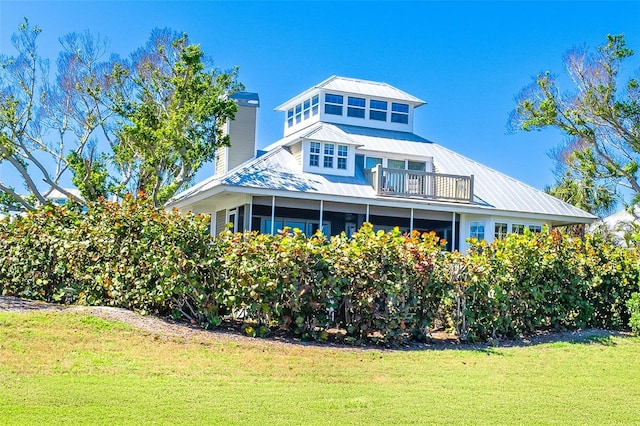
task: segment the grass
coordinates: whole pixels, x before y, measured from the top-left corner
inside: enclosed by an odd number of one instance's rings
[[[0,313],[0,424],[194,424],[265,424],[564,424],[640,424],[640,339],[616,337],[597,339],[580,343],[561,342],[529,347],[500,348],[487,350],[362,351],[288,345],[258,340],[248,343],[225,342],[206,337],[195,339],[167,338],[137,330],[126,325],[78,313],[35,313],[22,314]]]

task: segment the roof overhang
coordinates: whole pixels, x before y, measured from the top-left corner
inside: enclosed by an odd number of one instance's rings
[[[166,207],[171,208],[184,208],[220,194],[230,193],[259,196],[270,196],[332,202],[407,209],[414,209],[462,214],[471,214],[488,215],[500,217],[519,218],[530,220],[534,219],[550,223],[554,226],[561,226],[577,224],[591,224],[598,218],[579,217],[512,211],[497,210],[489,206],[480,205],[426,200],[405,199],[393,197],[378,197],[346,196],[312,192],[293,192],[286,190],[275,190],[268,188],[261,188],[221,184],[185,199],[177,201],[173,204]]]

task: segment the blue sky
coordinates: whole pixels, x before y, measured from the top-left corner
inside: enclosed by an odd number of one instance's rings
[[[563,136],[555,131],[507,134],[508,113],[515,107],[514,95],[540,71],[563,72],[562,53],[574,46],[584,44],[593,48],[603,43],[607,34],[624,33],[629,46],[640,52],[640,2],[404,2],[349,2],[87,1],[0,1],[0,53],[13,54],[10,39],[24,16],[43,29],[40,41],[43,54],[54,60],[59,49],[58,38],[69,32],[89,30],[110,40],[112,52],[125,56],[145,42],[154,27],[167,27],[189,34],[191,42],[200,44],[206,54],[213,58],[217,67],[224,69],[240,66],[240,80],[248,90],[259,93],[261,101],[258,122],[258,146],[263,147],[282,137],[284,116],[273,108],[296,94],[334,74],[386,82],[425,100],[427,104],[416,111],[415,132],[539,189],[554,182],[553,162],[546,153],[562,141]],[[202,171],[198,177],[206,177],[210,172]],[[637,69],[639,62],[635,56],[632,61]]]

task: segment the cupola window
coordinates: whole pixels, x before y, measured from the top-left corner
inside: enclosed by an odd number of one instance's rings
[[[350,117],[365,118],[365,99],[363,98],[352,97],[348,97],[348,102],[347,115]]]
[[[325,94],[325,113],[333,115],[342,115],[343,107],[343,95]]]
[[[407,104],[393,103],[392,104],[391,122],[395,123],[399,123],[408,124],[408,119],[409,107]]]
[[[371,120],[386,121],[387,113],[387,102],[378,100],[370,100],[370,113],[369,117]]]

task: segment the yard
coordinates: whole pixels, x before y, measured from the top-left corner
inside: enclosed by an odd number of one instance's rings
[[[94,316],[88,311],[36,311],[24,313],[0,312],[0,424],[306,424],[640,424],[640,339],[612,334],[580,340],[558,340],[542,344],[495,348],[489,347],[441,348],[404,351],[310,346],[193,330],[182,333],[155,332],[143,327]]]

